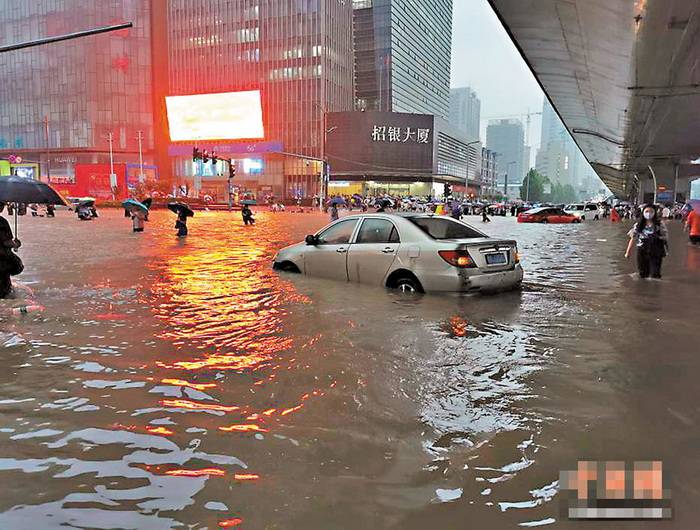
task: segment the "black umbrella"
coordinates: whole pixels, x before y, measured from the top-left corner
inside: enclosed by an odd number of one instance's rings
[[[49,185],[40,181],[16,176],[0,177],[0,203],[31,204],[31,203],[42,204],[67,205],[65,200]],[[15,237],[17,237],[17,208],[14,209],[15,223]]]
[[[187,205],[183,203],[179,202],[172,202],[168,204],[168,208],[173,212],[179,215],[182,211],[186,217],[193,217],[194,213],[192,209]]]
[[[141,203],[147,207],[149,209],[151,208],[153,199],[150,197],[148,197],[141,201]]]

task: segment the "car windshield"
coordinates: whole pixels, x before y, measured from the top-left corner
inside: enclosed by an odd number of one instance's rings
[[[450,239],[468,239],[488,237],[479,231],[464,224],[447,218],[429,217],[417,217],[408,219],[417,226],[430,237],[437,240]]]

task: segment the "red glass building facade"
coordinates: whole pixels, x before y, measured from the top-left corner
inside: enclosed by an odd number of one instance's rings
[[[322,168],[325,113],[353,109],[353,71],[352,4],[336,0],[169,0],[167,4],[169,95],[212,93],[255,89],[261,91],[266,145],[280,145],[285,154],[265,152],[252,143],[247,155],[238,155],[236,183],[245,189],[287,198],[313,196],[318,190]],[[218,196],[224,193],[225,179],[222,166],[216,169],[192,162],[191,157],[180,156],[173,161],[173,178],[180,183],[186,182]]]

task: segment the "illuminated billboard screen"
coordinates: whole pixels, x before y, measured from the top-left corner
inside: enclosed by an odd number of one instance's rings
[[[264,132],[260,91],[249,91],[166,97],[166,103],[171,141],[220,140],[228,140],[259,139],[264,138]]]

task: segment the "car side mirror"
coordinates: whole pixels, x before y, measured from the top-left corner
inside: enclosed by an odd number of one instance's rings
[[[311,246],[315,246],[318,244],[318,240],[316,236],[314,235],[307,235],[305,239],[306,244]]]

